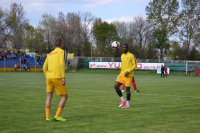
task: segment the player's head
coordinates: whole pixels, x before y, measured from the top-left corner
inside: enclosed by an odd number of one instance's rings
[[[123,47],[123,53],[127,53],[128,51],[128,44],[124,44]]]
[[[58,38],[60,39],[56,39],[55,44],[56,47],[58,47],[62,48],[63,47],[62,40],[63,39]]]

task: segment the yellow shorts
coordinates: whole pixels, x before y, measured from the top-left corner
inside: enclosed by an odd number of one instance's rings
[[[62,78],[53,78],[55,79],[51,78],[53,79],[46,79],[46,82],[47,92],[53,92],[55,88],[56,90],[56,94],[58,95],[62,95],[67,94],[67,88],[66,83],[63,87],[62,84]]]
[[[116,81],[121,83],[125,85],[126,87],[130,87],[132,82],[133,76],[129,76],[127,77],[120,75],[118,75]]]

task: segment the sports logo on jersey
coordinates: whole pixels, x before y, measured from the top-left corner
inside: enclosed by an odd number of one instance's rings
[[[129,57],[127,57],[127,60],[129,60]]]

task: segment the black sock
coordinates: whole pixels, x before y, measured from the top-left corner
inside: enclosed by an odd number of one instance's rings
[[[122,93],[120,89],[118,90],[120,91],[116,91],[120,98],[122,95]]]
[[[131,96],[131,92],[130,94],[127,94],[127,101],[130,101]]]

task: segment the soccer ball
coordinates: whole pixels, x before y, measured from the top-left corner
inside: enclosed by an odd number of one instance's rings
[[[111,44],[112,48],[116,48],[117,49],[120,45],[121,44],[117,41],[115,41]]]

